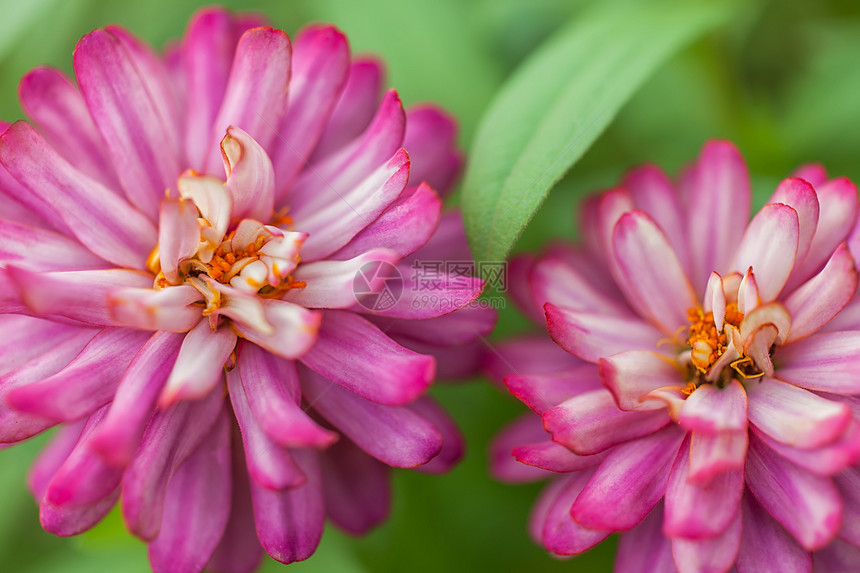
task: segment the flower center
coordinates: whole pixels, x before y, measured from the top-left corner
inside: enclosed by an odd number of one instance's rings
[[[727,330],[718,331],[712,310],[705,313],[700,307],[688,308],[688,319],[690,323],[689,332],[687,343],[692,349],[691,356],[693,365],[702,374],[707,374],[710,368],[725,351],[728,344]],[[725,323],[738,327],[743,319],[743,313],[739,311],[736,303],[731,303],[726,306]]]
[[[761,377],[763,373],[757,368],[753,360],[733,338],[739,338],[738,333],[744,319],[744,313],[740,311],[736,302],[726,304],[723,329],[718,329],[712,311],[704,312],[701,307],[688,308],[689,332],[686,343],[690,349],[690,361],[691,369],[687,393],[691,393],[695,388],[704,383],[712,383],[722,387],[737,375],[742,379]]]
[[[209,221],[192,200],[180,199],[175,204],[177,213],[189,208],[194,211],[185,215],[187,225],[173,234],[167,234],[151,253],[147,262],[148,269],[155,275],[154,288],[159,290],[184,284],[192,286],[202,294],[205,302],[203,315],[215,319],[216,311],[224,305],[226,298],[251,295],[266,298],[278,298],[289,289],[306,287],[305,282],[294,280],[292,273],[300,262],[299,252],[307,234],[289,231],[248,218],[243,219],[225,233],[224,225],[219,228],[219,221]],[[274,223],[282,223],[285,217],[276,215]]]

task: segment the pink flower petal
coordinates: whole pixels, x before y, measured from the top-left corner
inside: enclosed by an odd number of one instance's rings
[[[663,410],[647,412],[625,412],[618,409],[611,394],[603,388],[580,394],[545,412],[542,416],[546,430],[552,434],[553,440],[567,447],[579,455],[589,455],[599,453],[611,447],[655,432],[670,422],[668,414]]]
[[[558,486],[552,485],[555,495],[546,512],[541,537],[541,541],[548,550],[558,555],[572,555],[580,553],[596,545],[610,535],[611,531],[592,530],[584,527],[578,523],[572,518],[570,509],[574,502],[593,474],[593,471],[581,471],[559,480]]]
[[[312,162],[339,150],[349,142],[360,135],[370,123],[380,99],[385,75],[382,62],[372,57],[363,57],[352,60],[347,80],[340,97],[327,123],[325,130],[314,151]]]
[[[234,322],[233,325],[242,337],[254,343],[279,356],[289,359],[294,359],[304,354],[310,349],[317,339],[317,334],[322,318],[322,314],[285,301],[272,299],[264,301],[263,306],[266,322],[272,326],[273,331],[264,333],[240,322]]]
[[[415,353],[397,344],[369,322],[355,314],[341,311],[327,311],[316,344],[301,358],[302,362],[315,371],[361,397],[376,403],[392,406],[397,406],[409,403],[425,392],[433,380],[435,372],[435,361],[432,357]]]
[[[860,544],[860,474],[856,467],[834,475],[833,479],[843,501],[843,510],[842,525],[838,536],[854,545]]]
[[[719,388],[712,384],[704,384],[698,387],[687,399],[682,407],[679,422],[682,427],[690,431],[695,431],[711,433],[719,433],[727,431],[744,432],[747,428],[747,397],[743,386],[736,380],[732,380],[725,388]]]
[[[792,320],[791,316],[783,305],[776,302],[772,302],[757,307],[745,315],[740,327],[740,342],[742,345],[747,341],[763,326],[769,324],[773,325],[777,330],[777,344],[781,344],[785,341],[787,336],[791,331]]]
[[[316,451],[296,450],[295,455],[303,473],[308,476],[308,481],[302,486],[280,492],[267,490],[251,481],[251,489],[255,520],[260,543],[268,554],[277,561],[287,564],[306,559],[314,553],[322,536],[325,518],[324,498],[322,488],[322,480]]]
[[[725,141],[708,141],[702,150],[694,170],[690,172],[688,207],[688,239],[691,250],[691,280],[694,289],[701,293],[711,272],[716,271],[723,275],[731,269],[730,264],[749,220],[751,191],[747,168],[741,155],[734,145]]]
[[[203,400],[176,404],[168,410],[157,412],[152,418],[133,460],[124,473],[122,485],[122,512],[127,528],[134,534],[144,540],[151,541],[157,538],[162,524],[163,508],[169,482],[174,474],[210,433],[224,406],[224,399],[221,393],[213,392]]]
[[[619,353],[606,358],[601,358],[599,362],[601,381],[612,394],[618,407],[625,411],[645,411],[665,408],[665,401],[646,396],[655,389],[666,387],[676,387],[683,388],[685,384],[682,373],[674,361],[654,352],[634,350]]]
[[[117,385],[134,357],[149,337],[149,333],[131,329],[107,328],[96,335],[72,361],[60,371],[42,380],[13,389],[5,396],[7,401],[14,409],[60,422],[71,422],[89,415],[113,399]]]
[[[183,133],[185,154],[189,167],[203,172],[205,159],[211,151],[213,123],[223,101],[238,36],[236,26],[230,13],[219,7],[201,9],[194,15],[189,23],[183,40],[182,51],[188,101],[194,103],[187,106]]]
[[[374,298],[374,294],[357,296],[358,301],[363,305],[354,309],[378,315],[414,320],[422,320],[441,317],[465,307],[474,301],[482,292],[485,284],[483,280],[470,274],[475,270],[470,262],[462,263],[459,271],[454,264],[451,269],[438,272],[431,267],[426,267],[420,262],[415,265],[403,260],[397,267],[397,271],[403,279],[403,287],[401,295],[390,307],[374,310],[374,301],[380,300]],[[379,279],[385,278],[381,272],[376,275]],[[396,277],[397,273],[389,273]]]
[[[743,469],[748,445],[748,432],[724,432],[717,434],[698,432],[693,431],[691,435],[689,479],[690,483],[706,484],[720,475],[728,471]]]
[[[815,332],[830,321],[834,317],[849,303],[857,290],[858,275],[851,252],[846,245],[842,244],[835,251],[825,267],[817,274],[791,294],[784,303],[792,318],[792,327],[786,342],[790,343],[801,339]]]
[[[139,441],[154,411],[156,400],[172,369],[184,335],[165,332],[156,332],[149,340],[131,363],[117,389],[112,403],[103,423],[97,429],[92,439],[92,448],[114,466],[125,467],[130,463],[138,448]]]
[[[367,219],[365,226],[371,222],[379,213],[372,216],[365,215],[360,207],[362,197],[376,190],[370,188],[356,195],[354,189],[362,186],[362,182],[372,180],[374,173],[394,156],[403,155],[399,162],[408,162],[408,155],[397,150],[402,146],[406,118],[399,96],[392,89],[384,97],[374,119],[362,135],[334,154],[309,167],[299,178],[290,192],[291,215],[302,230],[313,234],[305,219],[315,221],[325,206],[347,201]],[[326,216],[329,223],[339,220],[334,217],[336,210]],[[399,190],[386,204],[391,202],[405,186],[405,179]]]
[[[594,259],[601,261],[605,261],[604,265],[608,266],[612,277],[617,281],[619,273],[612,245],[615,226],[622,215],[635,209],[630,193],[626,189],[616,188],[605,192],[599,196],[591,214],[596,220],[596,228],[591,232],[594,236]],[[590,209],[586,205],[586,210],[583,214],[584,219],[588,217]]]
[[[69,537],[78,535],[92,528],[108,514],[116,504],[120,495],[120,488],[116,488],[111,495],[90,505],[71,507],[59,507],[44,501],[40,506],[40,522],[44,530],[60,537]]]
[[[806,390],[774,379],[764,378],[750,384],[746,387],[749,403],[749,421],[759,429],[771,437],[785,444],[805,449],[816,448],[829,444],[838,438],[847,430],[852,417],[850,408],[845,404],[820,397]]]
[[[805,551],[779,523],[772,518],[753,496],[748,494],[744,498],[741,504],[743,515],[743,539],[736,563],[738,573],[758,573],[762,571],[774,570],[795,573],[812,573],[812,557],[809,552]]]
[[[517,418],[497,433],[490,445],[489,452],[489,470],[492,477],[505,483],[526,483],[544,479],[552,474],[539,468],[525,465],[515,460],[512,453],[513,448],[529,443],[548,440],[549,436],[542,426],[540,419],[531,413],[527,413]]]
[[[742,540],[742,529],[740,512],[736,510],[736,516],[726,530],[719,535],[711,538],[692,540],[677,537],[672,539],[672,551],[675,563],[679,573],[719,572],[731,570],[739,551]]]
[[[225,186],[232,198],[232,216],[236,219],[250,218],[265,222],[271,219],[274,209],[275,176],[271,161],[262,147],[244,131],[232,125],[226,129],[226,134],[220,144],[227,177]]]
[[[35,273],[9,266],[7,270],[24,303],[30,311],[37,315],[62,317],[95,325],[109,326],[114,325],[107,296],[115,289],[126,287],[151,287],[152,277],[143,272],[120,269]]]
[[[42,449],[29,469],[27,475],[27,481],[28,489],[38,503],[42,502],[50,481],[68,457],[78,442],[85,424],[87,420],[81,420],[75,423],[63,425],[51,438],[47,445]]]
[[[599,313],[628,318],[633,317],[632,313],[623,300],[619,300],[607,295],[607,293],[590,282],[586,274],[559,257],[547,256],[537,260],[528,274],[527,280],[534,306],[542,310],[546,302],[572,310]]]
[[[658,504],[641,523],[629,532],[623,533],[620,537],[614,570],[617,573],[676,573],[672,552],[671,541],[663,535],[661,526],[663,519],[663,511],[662,504]]]
[[[149,560],[154,570],[202,570],[218,544],[225,529],[231,507],[225,500],[229,499],[231,487],[230,427],[228,415],[223,411],[206,439],[177,471],[171,480],[165,497],[162,524],[158,537],[148,545]]]
[[[456,423],[438,403],[429,396],[422,396],[407,407],[432,423],[440,433],[443,439],[443,446],[438,455],[425,464],[415,467],[416,471],[432,474],[440,474],[448,472],[462,459],[465,449],[464,439]]]
[[[426,183],[443,196],[447,195],[456,179],[463,165],[463,156],[456,150],[457,128],[457,121],[443,110],[433,105],[424,104],[412,107],[408,112],[403,146],[409,151],[413,166],[410,178],[415,183]]]
[[[4,264],[9,264],[34,271],[57,271],[103,269],[109,266],[106,262],[89,251],[76,242],[64,236],[51,231],[30,227],[0,219],[0,260]]]
[[[273,491],[300,487],[308,479],[298,466],[288,450],[272,441],[265,433],[255,418],[249,406],[247,397],[238,372],[234,369],[227,374],[229,394],[235,416],[240,428],[249,473],[252,479],[252,486],[257,485]]]
[[[860,560],[860,547],[837,538],[827,547],[815,552],[813,555],[814,572],[819,573],[825,573],[833,571],[844,571],[848,572],[852,571]]]
[[[330,257],[340,260],[349,259],[375,248],[384,247],[397,253],[401,258],[411,254],[424,245],[437,230],[442,204],[436,192],[424,183],[417,188],[407,187],[398,199],[389,205],[379,217],[353,237],[346,245]]]
[[[601,389],[598,372],[591,364],[581,364],[577,369],[548,374],[509,374],[504,381],[509,391],[522,401],[536,413],[540,415],[571,398],[589,392]]]
[[[492,380],[502,383],[507,375],[512,373],[525,374],[552,374],[559,371],[575,369],[581,366],[584,362],[561,348],[546,335],[538,336],[525,335],[521,337],[498,341],[493,341],[486,354],[484,368]]]
[[[312,26],[300,32],[295,40],[292,59],[292,71],[286,112],[278,127],[279,135],[273,147],[272,160],[278,185],[277,199],[282,202],[287,196],[287,192],[295,178],[307,164],[314,147],[321,136],[346,81],[349,68],[349,48],[346,36],[333,26]]]
[[[345,261],[336,261],[328,260],[301,264],[293,275],[295,280],[305,282],[306,286],[289,290],[284,296],[284,300],[310,308],[348,308],[356,303],[356,293],[353,285],[359,272],[366,273],[365,264],[371,269],[388,268],[386,265],[396,264],[400,257],[393,251],[383,248],[377,248]],[[375,293],[385,287],[385,277],[377,277],[376,281],[372,279],[369,285]]]
[[[798,238],[798,247],[795,260],[800,264],[805,260],[818,226],[820,208],[817,195],[813,187],[814,183],[806,181],[802,178],[788,178],[781,182],[769,200],[767,204],[784,204],[794,209],[798,216],[799,229]]]
[[[212,555],[207,568],[213,571],[231,571],[251,573],[257,569],[262,553],[255,526],[249,480],[241,440],[234,424],[231,439],[231,496],[229,500],[222,499],[221,503],[229,502],[230,514],[222,537]]]
[[[30,125],[18,121],[0,136],[0,161],[13,176],[35,196],[51,205],[60,215],[65,224],[82,244],[99,257],[121,266],[141,269],[145,267],[146,259],[156,240],[156,231],[150,220],[102,185],[82,174],[58,155]],[[153,208],[153,219],[157,210],[157,203]],[[162,186],[159,198],[165,193]]]
[[[150,91],[150,82],[154,80],[142,64],[140,54],[133,52],[120,36],[105,30],[96,30],[80,39],[74,54],[74,66],[77,79],[88,108],[105,141],[128,200],[143,213],[154,220],[157,214],[159,203],[165,191],[173,185],[180,172],[180,153],[177,129],[172,128],[172,117],[166,115],[165,102],[158,99],[163,94]]]
[[[303,367],[300,373],[305,397],[312,407],[365,451],[384,463],[396,467],[414,467],[428,462],[442,450],[442,435],[430,421],[409,408],[386,406],[363,399]]]
[[[652,165],[645,165],[628,172],[625,176],[621,185],[629,191],[635,208],[648,214],[666,235],[683,268],[689,269],[688,252],[686,237],[687,232],[681,206],[678,195],[671,181],[659,167]]]
[[[22,107],[37,126],[49,144],[80,171],[118,194],[122,190],[109,158],[107,147],[93,120],[80,92],[61,71],[43,67],[34,69],[22,78],[19,88],[19,95]]]
[[[594,529],[619,530],[631,529],[641,522],[663,496],[666,489],[668,477],[684,435],[673,425],[649,436],[628,442],[613,449],[597,470],[574,503],[571,512],[573,518],[583,526]]]
[[[169,68],[171,64],[169,52],[162,56],[146,43],[137,38],[124,28],[116,25],[108,25],[104,30],[117,38],[130,57],[133,64],[140,73],[146,89],[152,99],[153,103],[161,117],[166,118],[168,125],[174,126],[179,124],[182,102],[175,82],[179,81]],[[172,147],[181,153],[181,146],[178,134],[166,134],[171,140]]]
[[[835,475],[856,463],[860,458],[860,424],[853,420],[847,431],[839,438],[833,442],[823,447],[814,449],[801,449],[786,445],[769,437],[762,432],[756,432],[757,438],[764,442],[769,448],[798,466],[813,473],[828,476]]]
[[[547,319],[547,327],[551,337],[559,346],[578,357],[590,362],[596,362],[601,358],[629,350],[655,350],[663,336],[660,331],[643,321],[630,320],[629,318],[610,317],[602,314],[571,311],[548,302],[545,307]]]
[[[750,446],[745,473],[747,485],[761,505],[807,550],[819,549],[830,543],[836,535],[840,526],[842,514],[842,504],[838,492],[830,479],[813,474],[779,457],[760,442],[753,440]]]
[[[819,163],[809,163],[801,166],[792,173],[792,176],[805,180],[815,187],[817,187],[823,184],[829,179],[826,168]]]
[[[95,329],[90,330],[76,326],[63,325],[51,321],[20,315],[0,315],[0,329],[4,334],[4,340],[0,348],[0,375],[5,375],[34,359],[38,360],[65,342],[83,336],[89,336],[66,361],[54,371],[59,369],[71,360],[99,330]]]
[[[31,194],[12,177],[4,167],[0,164],[0,210],[3,214],[6,221],[13,222],[30,227],[58,232],[66,236],[72,236],[62,219],[51,207],[37,197]]]
[[[93,431],[104,418],[105,407],[89,417],[79,440],[68,456],[59,467],[46,488],[44,502],[60,509],[90,506],[110,497],[119,485],[122,478],[122,470],[108,466],[89,446]]]
[[[235,126],[245,131],[265,150],[271,150],[277,137],[279,122],[286,110],[287,92],[291,69],[291,42],[284,32],[267,27],[258,27],[246,31],[239,40],[221,106],[211,127],[209,154],[203,171],[207,174],[217,174],[221,164],[221,158],[218,145],[229,126]]]
[[[492,331],[496,323],[497,315],[493,309],[483,308],[478,305],[469,305],[461,308],[456,312],[450,312],[441,316],[420,320],[394,318],[366,313],[365,317],[392,337],[403,337],[430,344],[443,345],[459,345],[471,342],[480,337],[488,336]]]
[[[715,324],[717,327],[718,332],[723,332],[726,306],[726,298],[722,278],[717,272],[712,272],[709,278],[703,304],[703,310],[706,312],[712,312]]]
[[[857,187],[847,178],[837,178],[815,187],[820,207],[818,224],[806,258],[793,273],[788,285],[788,291],[804,282],[820,270],[838,246],[849,237],[856,223],[860,209]]]
[[[278,357],[253,344],[241,343],[238,349],[238,369],[250,409],[256,421],[271,440],[285,447],[305,447],[326,448],[338,439],[337,434],[320,426],[310,418],[300,406],[301,394],[295,363]]]
[[[291,197],[291,216],[295,222],[295,226],[310,235],[302,250],[303,259],[309,262],[321,259],[340,249],[384,212],[386,208],[400,196],[408,181],[410,164],[406,150],[396,150],[388,159],[384,159],[373,165],[373,170],[368,172],[364,178],[354,182],[344,182],[339,179],[325,184],[325,190],[315,189],[316,194],[305,197],[299,194],[299,187]]]
[[[547,440],[545,441],[517,446],[511,452],[516,460],[522,464],[558,473],[565,473],[576,472],[597,465],[606,457],[602,454],[581,456],[572,452],[564,446],[555,442]]]
[[[690,479],[691,459],[690,437],[688,437],[679,451],[668,479],[665,497],[665,515],[663,529],[665,536],[698,541],[719,536],[726,532],[739,515],[739,506],[744,484],[743,472],[741,468],[723,473],[705,484],[695,483]],[[678,566],[682,570],[690,569]]]
[[[681,264],[662,230],[647,214],[640,211],[633,211],[622,216],[614,228],[612,247],[619,274],[616,279],[627,299],[638,313],[669,335],[675,334],[679,326],[687,324],[687,309],[696,306],[697,298]]]
[[[165,409],[174,403],[183,400],[193,400],[202,398],[215,389],[219,382],[223,382],[225,364],[231,356],[236,344],[237,336],[234,330],[226,326],[213,330],[206,321],[201,321],[185,335],[177,358],[159,398],[158,405],[161,409]]]
[[[185,332],[191,329],[202,320],[202,308],[195,303],[201,302],[204,296],[191,285],[184,284],[158,290],[150,288],[116,288],[107,294],[108,310],[112,324],[148,330],[159,330],[175,332]]]
[[[328,517],[340,528],[354,535],[361,535],[383,522],[389,516],[391,505],[391,472],[385,465],[364,452],[348,440],[341,440],[329,449],[321,452],[319,456],[324,489],[326,512]]]
[[[178,267],[180,262],[193,256],[197,251],[200,240],[200,227],[198,223],[198,210],[195,204],[182,198],[176,199],[164,198],[161,203],[159,213],[159,221],[158,254],[161,270],[168,282],[175,284],[179,282]]]
[[[744,234],[731,266],[732,271],[745,272],[749,267],[755,272],[760,297],[765,303],[776,299],[785,284],[794,265],[798,248],[799,232],[798,214],[791,206],[779,204],[769,204],[762,208],[751,221]]]
[[[860,394],[860,378],[857,374],[860,363],[860,331],[824,333],[812,336],[790,345],[779,348],[774,358],[780,363],[776,373],[776,377],[792,384],[813,390],[832,392],[839,394]]]
[[[231,221],[232,207],[232,197],[221,180],[217,178],[200,176],[194,172],[185,171],[179,178],[177,184],[178,190],[181,197],[193,201],[202,216],[212,227],[204,230],[205,235],[208,242],[209,258],[220,244]]]
[[[47,335],[45,340],[53,342],[51,347],[45,350],[37,356],[24,361],[16,368],[0,377],[0,444],[15,443],[31,437],[54,425],[57,422],[37,416],[19,413],[7,405],[6,396],[13,389],[41,380],[58,372],[77,356],[80,352],[92,339],[98,331],[87,329],[75,329],[71,335],[53,336]]]

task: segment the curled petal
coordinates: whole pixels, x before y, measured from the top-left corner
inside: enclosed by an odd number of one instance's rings
[[[272,326],[272,330],[267,332],[239,322],[233,324],[241,336],[284,358],[295,359],[305,354],[315,343],[322,319],[322,314],[285,301],[277,300],[267,300],[263,304],[266,322]]]
[[[175,284],[179,282],[178,269],[180,262],[194,255],[197,251],[200,239],[200,228],[198,224],[198,210],[193,203],[182,198],[176,199],[164,198],[161,203],[159,218],[159,228],[158,253],[161,270],[168,282]]]
[[[232,217],[236,219],[250,218],[265,221],[271,219],[274,208],[274,196],[275,176],[271,161],[262,147],[243,130],[231,125],[221,142],[221,147],[227,178],[225,186],[232,198]]]

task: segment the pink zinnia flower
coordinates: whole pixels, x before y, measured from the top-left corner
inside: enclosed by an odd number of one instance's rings
[[[514,423],[499,436],[492,451],[496,475],[511,482],[557,475],[538,501],[531,519],[531,535],[557,555],[585,551],[614,532],[622,532],[615,571],[804,571],[828,562],[821,571],[853,571],[860,554],[860,473],[854,465],[860,457],[860,376],[860,302],[855,258],[860,242],[857,189],[848,179],[828,179],[822,168],[810,165],[780,184],[765,206],[750,220],[750,183],[742,157],[730,143],[712,141],[676,186],[659,169],[647,165],[628,174],[621,186],[588,200],[583,211],[583,246],[554,246],[543,257],[519,257],[512,264],[511,284],[519,285],[518,299],[537,320],[544,311],[555,349],[546,338],[507,342],[490,366],[497,378],[507,369],[506,386],[536,413]],[[510,464],[511,452],[522,465]]]
[[[154,570],[249,571],[257,566],[262,549],[283,563],[309,558],[318,545],[326,516],[348,532],[361,533],[385,519],[389,509],[389,466],[436,472],[447,470],[462,454],[459,433],[444,412],[424,394],[436,374],[436,351],[447,359],[453,375],[475,363],[469,344],[493,326],[494,312],[464,307],[482,291],[482,281],[458,276],[455,287],[423,286],[410,272],[413,261],[470,260],[458,214],[442,215],[439,196],[452,185],[461,165],[453,120],[430,105],[405,112],[394,90],[380,98],[382,67],[375,59],[351,59],[345,35],[329,25],[307,28],[294,40],[254,19],[211,8],[195,16],[182,43],[162,59],[125,30],[113,27],[92,32],[80,41],[73,56],[78,88],[56,70],[36,69],[21,81],[21,103],[33,122],[4,125],[0,146],[2,323],[5,336],[0,367],[0,443],[17,443],[59,423],[63,425],[34,466],[29,479],[45,529],[64,537],[92,528],[119,500],[129,530],[147,542]],[[357,272],[369,263],[399,268],[405,283],[399,299],[374,312],[357,303],[353,285]],[[370,277],[370,295],[388,283]],[[421,298],[432,287],[434,305]]]

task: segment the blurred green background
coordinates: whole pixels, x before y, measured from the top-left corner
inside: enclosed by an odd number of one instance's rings
[[[822,161],[833,174],[860,177],[860,4],[850,1],[773,0],[738,3],[728,24],[694,43],[654,74],[551,195],[518,244],[517,250],[537,248],[553,237],[576,237],[573,212],[583,193],[612,185],[627,167],[643,161],[656,162],[673,172],[696,155],[706,138],[732,138],[745,155],[753,175],[756,200],[761,205],[779,179],[803,162]],[[469,445],[466,460],[451,474],[439,477],[397,472],[392,519],[368,536],[357,540],[329,529],[316,555],[291,571],[476,571],[611,571],[615,539],[574,560],[555,560],[530,542],[526,534],[527,513],[540,488],[536,485],[509,487],[493,482],[487,474],[486,447],[495,431],[525,408],[485,382],[439,386],[433,390],[460,423]],[[462,147],[467,150],[483,111],[513,69],[556,29],[579,15],[589,2],[570,0],[364,0],[224,1],[231,8],[258,11],[291,34],[311,21],[334,22],[348,34],[354,53],[376,52],[388,62],[388,84],[398,89],[406,103],[430,100],[441,103],[460,119]],[[117,22],[159,47],[181,36],[189,16],[203,3],[192,0],[153,0],[130,3],[101,0],[0,0],[0,118],[9,121],[22,117],[16,99],[18,79],[33,66],[48,64],[70,71],[74,42],[93,28]],[[0,453],[0,568],[4,571],[148,571],[144,545],[124,533],[119,515],[113,514],[92,532],[70,540],[55,538],[39,529],[37,509],[24,488],[26,468],[44,440],[38,440]],[[514,309],[504,309],[497,337],[530,328]],[[276,571],[282,566],[267,560],[263,571]]]

